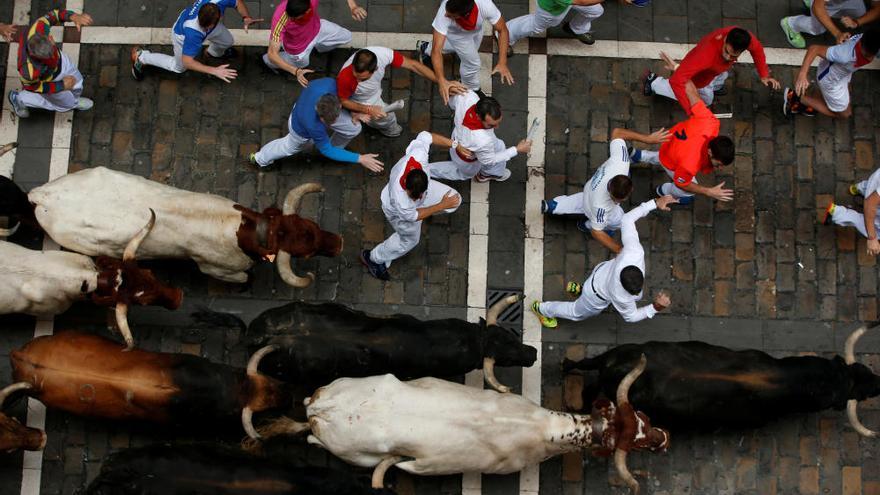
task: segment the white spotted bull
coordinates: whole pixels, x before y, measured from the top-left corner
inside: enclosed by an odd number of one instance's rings
[[[321,230],[315,222],[301,218],[295,213],[304,194],[323,190],[318,184],[303,184],[288,193],[282,210],[270,208],[258,213],[220,196],[185,191],[137,176],[98,167],[69,174],[32,190],[27,197],[33,208],[31,217],[58,243],[68,249],[88,255],[120,256],[129,240],[146,221],[146,213],[150,208],[156,212],[157,220],[153,233],[142,244],[140,254],[141,258],[173,258],[194,260],[202,272],[224,281],[242,283],[248,280],[247,271],[260,259],[275,261],[282,279],[294,287],[306,287],[314,280],[313,273],[303,277],[295,275],[290,264],[291,257],[336,256],[342,251],[341,236]],[[29,212],[12,210],[0,213],[12,217],[25,218]],[[0,189],[13,191],[18,188],[7,179]],[[19,210],[28,206],[19,201],[11,207]]]
[[[613,454],[619,474],[635,492],[639,487],[626,465],[627,451],[634,449],[665,450],[669,443],[668,432],[651,426],[646,416],[633,410],[627,399],[628,388],[645,368],[644,360],[622,381],[617,394],[618,407],[609,401],[597,403],[592,416],[571,414],[547,410],[520,396],[479,389],[433,378],[424,378],[402,383],[392,375],[363,378],[341,378],[322,388],[305,400],[308,423],[299,423],[286,418],[279,419],[257,430],[262,437],[310,430],[309,443],[320,445],[349,463],[364,467],[374,467],[373,487],[382,488],[385,470],[394,465],[410,473],[422,475],[441,475],[466,472],[503,474],[512,473],[556,455],[582,449],[597,449],[599,454]]]

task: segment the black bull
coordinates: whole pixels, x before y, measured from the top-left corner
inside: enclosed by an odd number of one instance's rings
[[[84,495],[278,495],[286,494],[319,495],[341,495],[394,494],[389,490],[371,490],[368,483],[359,481],[349,474],[327,468],[305,467],[292,467],[247,454],[237,449],[204,444],[175,446],[159,445],[127,450],[114,454],[103,463],[100,473],[85,491]]]
[[[618,384],[643,353],[647,356],[648,368],[630,390],[630,399],[635,408],[643,411],[659,424],[672,425],[681,428],[756,427],[788,414],[815,412],[830,408],[840,410],[847,406],[851,423],[861,433],[868,436],[872,433],[859,423],[856,413],[857,402],[880,394],[880,376],[873,374],[869,368],[855,361],[852,348],[864,329],[860,329],[847,340],[847,361],[837,355],[831,359],[810,356],[774,358],[758,350],[735,351],[701,342],[652,342],[622,345],[593,358],[588,358],[577,362],[565,360],[564,369],[598,370],[598,383],[584,388],[584,404],[590,404],[599,391],[612,398]]]
[[[408,315],[372,316],[334,303],[314,304],[296,302],[264,312],[251,323],[247,333],[259,337],[258,345],[270,345],[269,352],[261,361],[260,370],[269,375],[286,381],[315,387],[325,385],[340,377],[362,377],[391,373],[404,380],[430,376],[457,376],[483,367],[488,384],[502,391],[508,390],[494,379],[494,366],[531,366],[536,360],[536,349],[521,343],[520,336],[496,324],[497,315],[517,298],[512,297],[497,304],[487,312],[487,322],[478,324],[458,319],[422,321]]]

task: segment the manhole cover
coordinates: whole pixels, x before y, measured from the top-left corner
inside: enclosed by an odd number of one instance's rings
[[[504,324],[509,327],[521,327],[523,315],[522,291],[518,290],[502,289],[490,289],[487,290],[487,300],[486,307],[490,308],[499,301],[514,294],[520,298],[516,303],[509,306],[500,314],[497,320],[499,324]]]

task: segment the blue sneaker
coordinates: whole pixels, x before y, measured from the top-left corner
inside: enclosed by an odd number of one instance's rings
[[[25,118],[29,117],[29,111],[27,107],[20,102],[18,98],[19,92],[18,90],[10,90],[8,93],[8,99],[16,116],[20,118]]]
[[[374,263],[370,258],[370,250],[362,250],[360,256],[361,263],[367,268],[370,275],[380,280],[386,281],[390,280],[390,275],[384,263]]]
[[[665,195],[664,194],[662,191],[662,184],[655,189],[655,197],[658,198],[659,198]]]
[[[642,152],[640,149],[630,148],[629,155],[631,163],[641,163],[642,159]]]
[[[580,220],[576,223],[578,230],[584,233],[589,233],[591,229],[588,225],[589,220],[585,218]]]
[[[548,201],[544,200],[541,201],[541,214],[553,214],[557,206],[557,202],[552,199]]]
[[[693,195],[689,196],[681,197],[677,198],[678,202],[677,204],[683,206],[691,205],[692,204],[694,200],[694,196]],[[675,206],[673,205],[675,204],[671,205],[669,206]]]

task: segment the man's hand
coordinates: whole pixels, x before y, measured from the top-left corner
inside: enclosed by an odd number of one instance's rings
[[[14,36],[16,32],[16,26],[13,24],[4,24],[0,23],[0,36],[8,42],[12,42]]]
[[[353,2],[349,2],[349,6],[352,18],[357,21],[364,21],[367,17],[367,11]]]
[[[723,186],[725,183],[723,180],[722,182],[712,187],[707,189],[706,194],[711,197],[717,200],[722,201],[729,201],[733,199],[733,195],[734,193],[732,189],[724,189]]]
[[[761,82],[766,86],[771,88],[775,90],[779,90],[781,87],[781,83],[777,80],[769,76],[765,78],[761,78]]]
[[[378,174],[384,170],[382,161],[377,160],[378,154],[361,154],[358,159],[358,163],[365,167],[367,169]]]
[[[532,141],[527,139],[523,139],[516,145],[516,149],[518,153],[528,153],[531,151]]]
[[[848,16],[844,16],[840,18],[840,19],[842,23],[846,28],[851,29],[855,29],[859,27],[859,24],[857,20],[852,18]]]
[[[237,77],[237,70],[229,68],[229,64],[225,64],[213,68],[211,74],[220,79],[228,83]]]
[[[258,23],[264,21],[264,18],[252,18],[249,16],[245,16],[247,17],[243,17],[243,28],[245,32],[248,32],[249,26],[252,24]]]
[[[499,74],[501,78],[501,82],[510,85],[514,85],[514,80],[512,75],[507,65],[499,63],[495,67],[492,72],[491,75]]]
[[[362,123],[366,124],[373,119],[371,117],[368,113],[354,112],[351,114],[352,118],[351,119],[353,124]]]
[[[835,36],[837,44],[841,44],[845,42],[850,39],[852,35],[850,32],[845,31],[841,32],[840,32]]]
[[[453,83],[444,78],[438,80],[438,87],[442,100],[443,98],[444,105],[448,105],[448,100],[449,102],[451,88],[453,87]]]
[[[76,83],[76,80],[74,76],[67,75],[69,76],[63,76],[63,86],[65,90],[72,90]]]
[[[654,144],[660,144],[669,140],[672,136],[670,132],[664,128],[660,129],[648,135],[647,143]]]
[[[880,253],[880,242],[876,239],[867,239],[867,252],[869,255],[876,256]]]
[[[312,73],[315,71],[311,69],[298,68],[300,70],[295,71],[297,80],[302,87],[306,87],[310,84],[307,78],[306,79],[306,74]]]
[[[806,74],[799,74],[796,80],[795,87],[795,92],[798,97],[803,96],[810,84]]]
[[[460,195],[453,191],[448,191],[441,200],[438,205],[444,210],[457,207],[460,203],[461,199]]]
[[[383,111],[383,106],[373,105],[371,106],[367,106],[368,110],[366,113],[371,117],[375,119],[379,119],[387,117],[387,113]]]
[[[653,303],[654,307],[657,311],[661,311],[666,308],[671,304],[671,300],[669,295],[664,291],[660,291],[655,297]]]
[[[93,21],[91,16],[87,14],[83,13],[81,14],[75,14],[71,16],[70,21],[74,23],[79,32],[83,26],[87,26],[91,25]]]
[[[669,55],[662,51],[661,50],[660,56],[664,63],[666,70],[667,68],[670,72],[674,72],[678,68],[679,64],[674,61]]]
[[[672,195],[665,195],[661,197],[656,199],[655,198],[655,203],[658,209],[665,211],[671,211],[668,205],[673,203],[677,203],[680,201]]]
[[[459,81],[451,81],[449,88],[449,96],[463,94],[467,92],[468,88],[464,84]]]
[[[462,157],[467,160],[472,160],[474,157],[474,153],[470,150],[466,148],[465,148],[460,144],[458,144],[455,149],[458,154]]]

